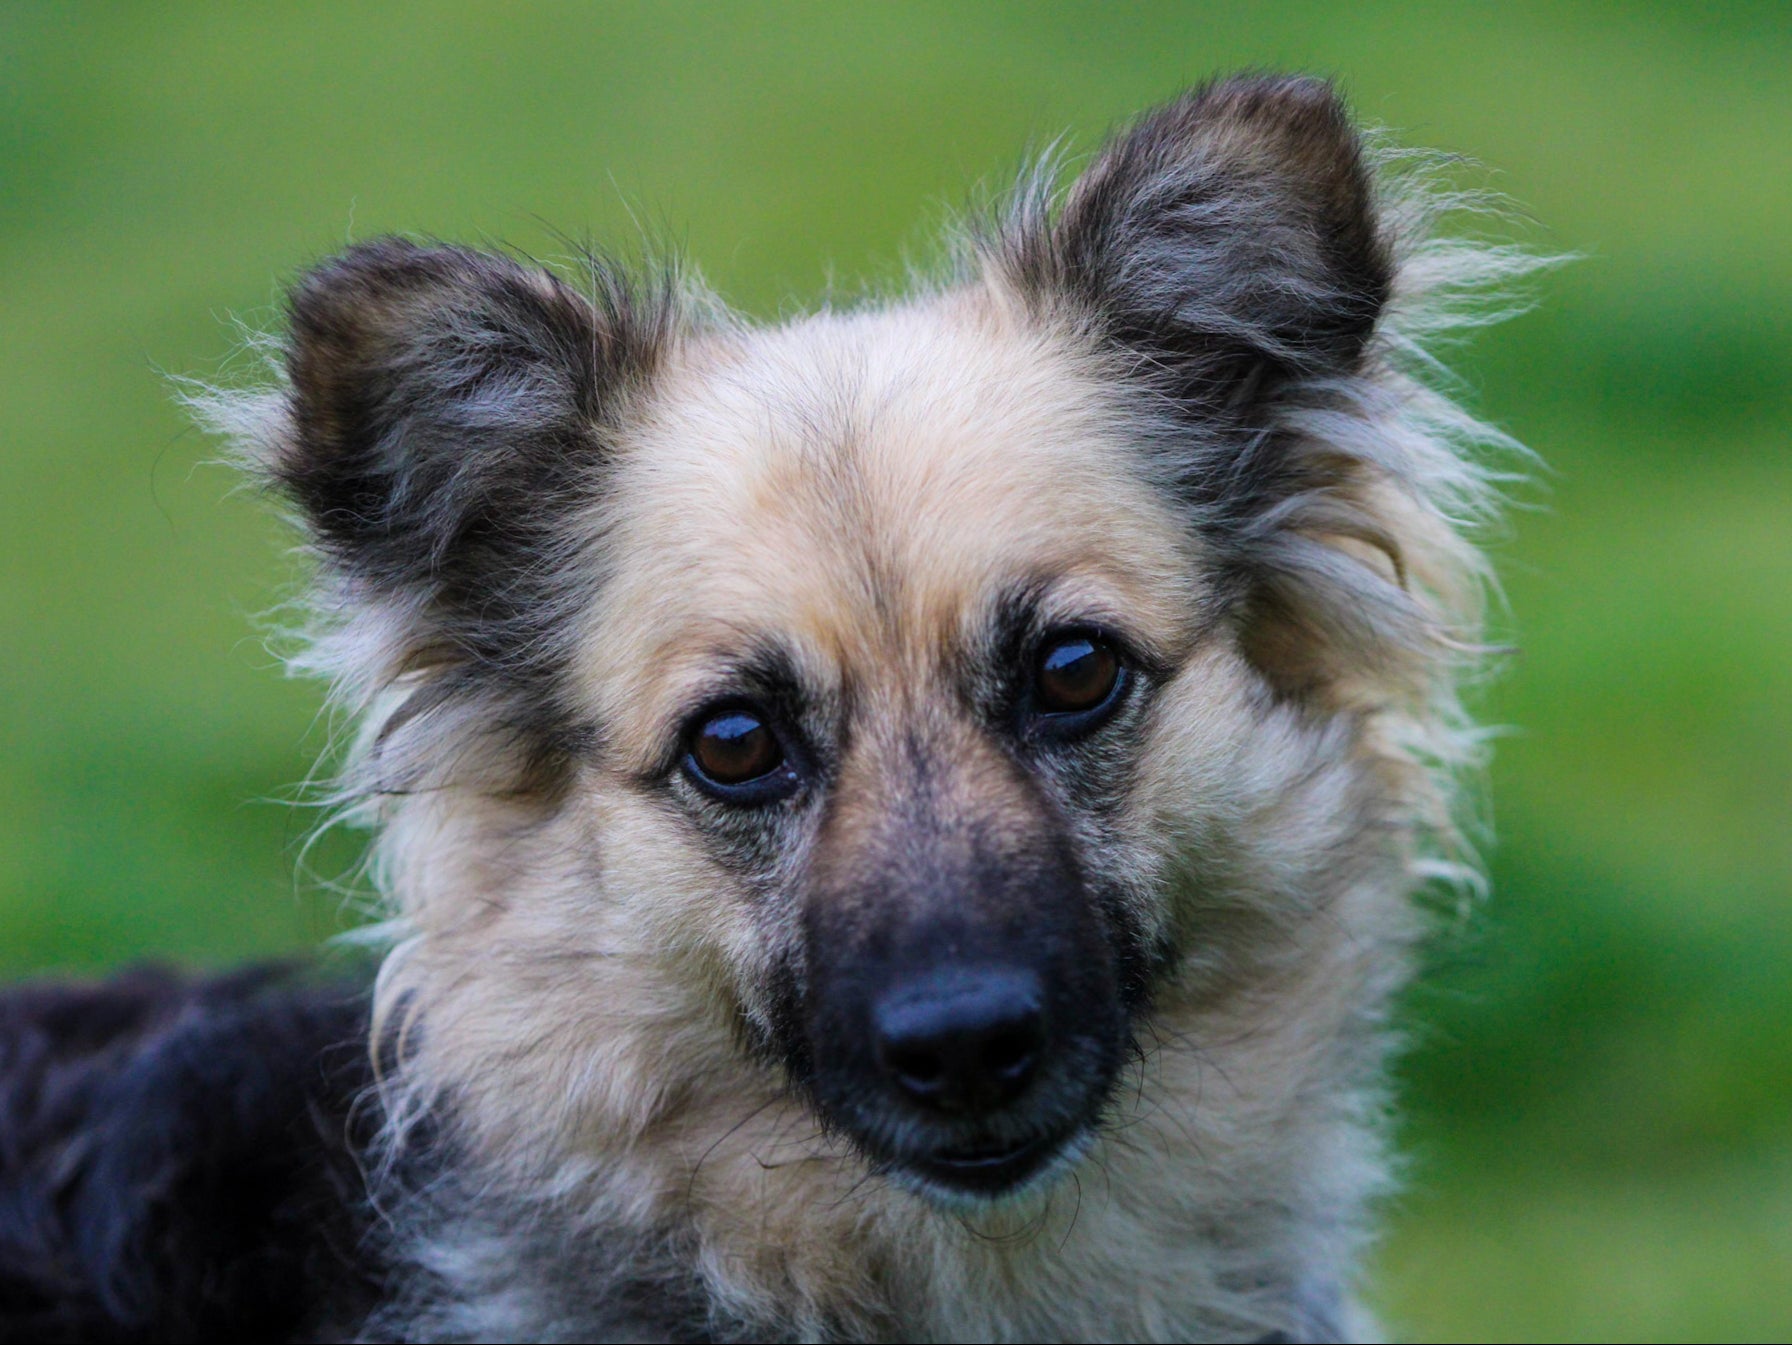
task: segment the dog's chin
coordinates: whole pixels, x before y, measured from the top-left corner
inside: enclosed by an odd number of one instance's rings
[[[889,1180],[939,1207],[958,1211],[985,1208],[1040,1192],[1055,1183],[1085,1154],[1093,1141],[1093,1127],[1082,1124],[1068,1131],[1022,1139],[943,1146],[885,1159],[881,1165]]]

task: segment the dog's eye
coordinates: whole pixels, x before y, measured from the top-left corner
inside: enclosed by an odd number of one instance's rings
[[[783,753],[771,729],[755,716],[744,711],[729,711],[714,716],[701,725],[693,741],[691,756],[698,768],[712,781],[726,785],[741,784],[768,774],[783,762]]]
[[[700,785],[728,801],[749,803],[768,802],[789,792],[798,782],[796,774],[790,767],[778,735],[759,715],[750,710],[736,708],[713,713],[699,723],[691,738],[686,760],[687,773]]]
[[[1102,708],[1111,700],[1120,682],[1122,667],[1118,654],[1108,642],[1095,635],[1076,634],[1052,639],[1041,650],[1035,675],[1034,704],[1037,713],[1054,716],[1084,716]]]

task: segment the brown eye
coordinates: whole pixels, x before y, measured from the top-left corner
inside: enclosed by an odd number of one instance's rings
[[[784,763],[784,754],[777,736],[758,716],[743,710],[729,710],[714,715],[700,725],[692,741],[689,758],[696,770],[707,782],[725,787],[743,785],[769,775]]]
[[[1098,637],[1077,635],[1056,640],[1045,647],[1041,655],[1036,676],[1035,708],[1043,714],[1077,714],[1093,710],[1104,704],[1113,693],[1119,679],[1121,664],[1113,648]]]

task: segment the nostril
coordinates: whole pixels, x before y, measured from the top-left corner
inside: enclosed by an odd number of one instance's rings
[[[886,1045],[881,1043],[880,1064],[903,1088],[918,1097],[929,1097],[938,1092],[945,1081],[946,1069],[945,1062],[938,1054],[921,1047],[900,1044]]]
[[[878,1001],[873,1012],[874,1056],[886,1078],[913,1101],[936,1109],[955,1112],[992,1110],[1016,1098],[1032,1079],[1046,1043],[1042,988],[1035,973],[1007,968],[947,968],[901,984]]]
[[[1023,1081],[1031,1071],[1035,1062],[1040,1041],[1040,1033],[1032,1029],[1035,1025],[1031,1023],[1012,1027],[992,1035],[986,1045],[985,1060],[987,1067],[994,1076],[1005,1081]]]

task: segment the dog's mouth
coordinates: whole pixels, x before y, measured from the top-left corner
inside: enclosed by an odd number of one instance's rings
[[[895,1164],[900,1171],[933,1192],[949,1196],[994,1199],[1020,1191],[1057,1164],[1058,1160],[1077,1148],[1078,1131],[1064,1134],[1041,1134],[1019,1139],[991,1139],[939,1146],[923,1154],[907,1156]]]

